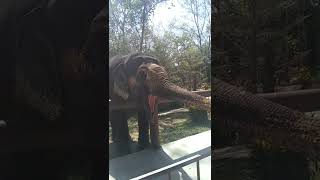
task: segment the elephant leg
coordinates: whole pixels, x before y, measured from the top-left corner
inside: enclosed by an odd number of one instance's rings
[[[138,141],[140,145],[144,147],[148,145],[149,143],[149,118],[148,113],[144,110],[142,110],[138,112],[138,121],[139,133],[139,137]]]
[[[130,140],[131,138],[129,133],[128,124],[126,116],[126,113],[122,111],[112,111],[110,120],[112,129],[112,140],[115,142],[126,142]]]

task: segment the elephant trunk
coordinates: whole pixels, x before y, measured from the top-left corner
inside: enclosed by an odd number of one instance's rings
[[[179,101],[187,103],[188,105],[192,105],[197,107],[197,108],[209,111],[211,110],[211,104],[210,100],[205,97],[199,95],[195,93],[182,88],[172,83],[167,83],[163,88],[163,96],[169,99],[173,99]]]

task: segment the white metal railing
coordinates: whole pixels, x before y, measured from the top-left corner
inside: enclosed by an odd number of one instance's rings
[[[196,162],[197,168],[197,180],[200,180],[200,165],[199,161],[209,156],[211,156],[211,146],[207,148],[205,148],[203,153],[194,155],[190,157],[186,158],[174,163],[156,170],[150,172],[139,176],[131,179],[129,180],[135,180],[150,179],[153,177],[159,176],[164,174],[168,174],[168,179],[171,180],[171,172],[179,168],[186,166],[195,162]]]

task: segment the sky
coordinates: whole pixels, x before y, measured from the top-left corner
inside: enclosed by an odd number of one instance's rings
[[[160,34],[161,34],[166,30],[168,29],[170,22],[175,21],[179,21],[179,23],[185,22],[186,23],[192,23],[186,19],[188,19],[192,18],[190,14],[188,14],[184,8],[182,8],[181,4],[181,0],[168,0],[157,5],[153,16],[151,20],[153,24],[154,27],[159,28],[159,31],[154,31],[156,32]]]
[[[194,23],[192,14],[188,13],[186,9],[182,7],[184,2],[182,1],[184,0],[168,0],[159,4],[158,4],[151,19],[154,29],[156,29],[155,33],[159,35],[163,35],[165,31],[169,29],[169,23],[173,22],[177,25],[186,24],[186,26],[195,28],[195,24]],[[180,34],[182,32],[178,32],[180,31],[174,29],[170,29],[172,31],[176,34]]]

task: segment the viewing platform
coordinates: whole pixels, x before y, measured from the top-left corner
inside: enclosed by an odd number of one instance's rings
[[[177,179],[190,180],[197,179],[197,161],[199,160],[200,180],[211,180],[211,130],[191,136],[163,145],[158,149],[150,148],[146,149],[126,155],[113,158],[109,162],[109,179],[117,180],[132,179],[134,178],[143,180],[142,175],[159,174],[163,174],[161,175],[152,177],[152,179],[161,180],[165,180],[169,179],[168,174],[170,170],[171,180],[179,180]],[[115,149],[122,146],[113,146],[110,153],[118,151]],[[137,150],[132,143],[132,145],[130,145],[132,152]],[[118,150],[124,152],[124,150]],[[174,168],[173,166],[177,167],[179,168]]]

